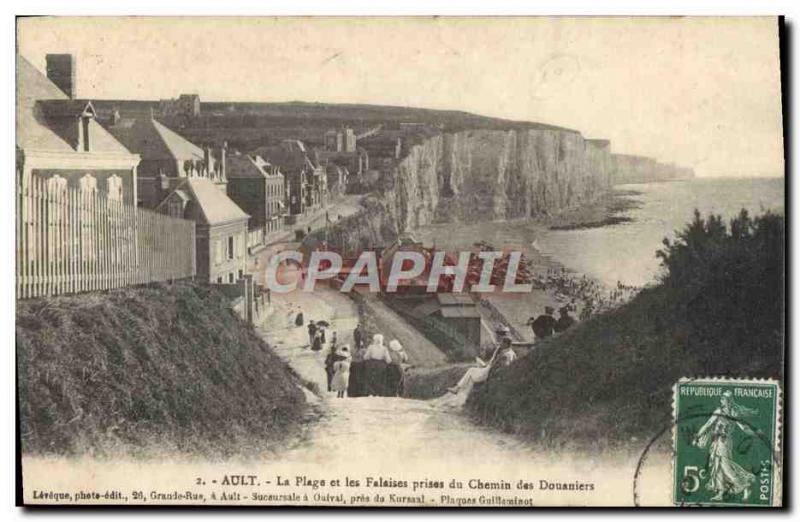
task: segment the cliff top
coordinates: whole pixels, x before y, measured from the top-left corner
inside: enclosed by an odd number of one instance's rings
[[[559,130],[578,133],[579,131],[545,123],[502,119],[473,114],[465,111],[431,109],[411,107],[361,104],[339,104],[296,101],[286,102],[202,102],[200,115],[189,119],[196,120],[212,120],[248,117],[256,123],[262,118],[267,117],[275,123],[289,123],[293,121],[303,121],[306,125],[328,129],[344,124],[356,127],[382,123],[389,126],[400,126],[427,125],[450,131],[466,129],[536,129]],[[159,110],[158,101],[136,100],[95,100],[94,104],[98,111],[110,113],[115,107],[123,113],[149,113],[150,109]]]

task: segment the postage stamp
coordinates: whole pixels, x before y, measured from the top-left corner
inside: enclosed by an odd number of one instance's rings
[[[777,381],[715,378],[707,379],[684,379],[675,384],[673,408],[674,429],[673,484],[675,505],[745,506],[780,506],[779,470],[781,465],[779,450],[781,389]]]

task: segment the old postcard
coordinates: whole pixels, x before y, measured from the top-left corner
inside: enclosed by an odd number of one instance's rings
[[[494,17],[273,18],[243,17],[22,17],[17,20],[16,91],[16,334],[18,421],[24,504],[466,507],[667,506],[777,507],[782,505],[785,307],[785,198],[780,45],[780,18]]]

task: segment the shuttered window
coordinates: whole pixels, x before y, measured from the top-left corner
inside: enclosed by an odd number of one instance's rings
[[[218,239],[214,241],[214,256],[215,264],[218,264],[217,265],[222,263],[222,246],[221,241],[222,240]]]

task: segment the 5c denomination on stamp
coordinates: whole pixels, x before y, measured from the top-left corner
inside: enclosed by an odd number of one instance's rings
[[[711,378],[707,379],[682,379],[675,385],[673,406],[674,424],[674,461],[674,502],[678,505],[760,506],[779,506],[781,497],[779,474],[780,462],[778,455],[780,427],[780,388],[777,381]]]

